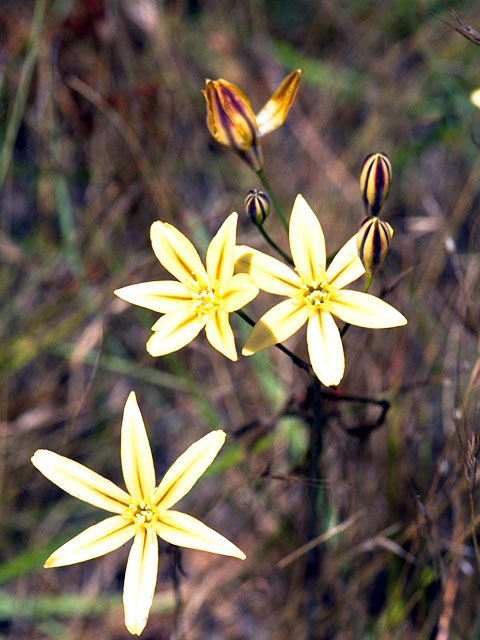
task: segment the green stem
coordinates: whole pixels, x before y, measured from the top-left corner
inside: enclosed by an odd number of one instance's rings
[[[258,229],[265,239],[270,246],[282,256],[284,260],[294,267],[293,259],[285,253],[273,240],[264,228],[262,224],[255,223]]]
[[[21,73],[18,89],[13,104],[5,135],[3,146],[0,152],[0,190],[3,185],[9,167],[14,146],[22,118],[36,60],[41,39],[43,23],[46,5],[46,0],[38,0],[35,4],[26,57]]]
[[[373,274],[367,274],[367,276],[366,280],[364,284],[363,291],[365,293],[367,293],[370,287],[373,280]]]
[[[266,177],[263,168],[261,168],[256,172],[264,187],[275,208],[280,219],[286,231],[288,232],[288,224],[285,216]]]
[[[274,346],[287,355],[292,361],[298,367],[312,375],[312,369],[310,365],[297,356],[292,352],[281,344],[277,343]],[[251,318],[242,310],[237,310],[236,313],[239,316],[252,327],[257,323]]]

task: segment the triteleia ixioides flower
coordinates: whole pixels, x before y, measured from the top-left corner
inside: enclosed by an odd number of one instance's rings
[[[367,273],[374,275],[381,266],[389,249],[390,243],[393,236],[393,229],[389,223],[376,216],[370,216],[364,220],[357,234],[357,248],[359,257],[363,264]]]
[[[392,178],[392,165],[387,155],[383,153],[371,153],[365,159],[362,166],[360,178],[360,187],[366,210],[369,215],[377,215],[386,199],[390,190]]]
[[[90,504],[116,514],[88,528],[55,551],[44,563],[47,568],[69,565],[101,556],[118,548],[133,538],[126,568],[123,597],[126,628],[131,634],[140,635],[146,625],[154,594],[158,570],[158,536],[170,544],[245,559],[245,554],[227,539],[190,515],[171,509],[192,487],[210,465],[224,443],[226,435],[222,430],[213,431],[194,443],[175,461],[157,486],[154,465],[147,434],[134,391],[128,397],[124,411],[121,434],[121,462],[126,492],[107,479],[77,462],[47,450],[37,450],[31,461],[43,475],[68,493]]]
[[[295,271],[278,260],[247,246],[237,246],[236,268],[242,272],[249,273],[261,290],[288,297],[266,312],[255,325],[242,351],[243,355],[250,355],[281,342],[292,336],[307,322],[307,345],[312,368],[321,382],[328,386],[337,385],[344,375],[345,361],[340,333],[332,316],[337,317],[347,323],[369,328],[386,328],[404,325],[407,321],[403,315],[387,303],[372,295],[343,288],[366,272],[358,256],[355,235],[342,247],[327,268],[325,238],[319,221],[303,197],[299,194],[295,201],[290,219],[289,240]]]
[[[127,286],[115,291],[115,295],[129,302],[164,314],[152,327],[153,334],[145,346],[151,356],[161,356],[178,350],[189,343],[205,328],[207,339],[214,348],[231,360],[238,360],[232,329],[229,322],[229,314],[245,306],[258,294],[258,289],[251,277],[245,274],[234,274],[237,213],[231,213],[212,240],[207,250],[205,268],[194,246],[183,234],[170,224],[158,221],[151,225],[151,240],[153,249],[159,261],[178,281],[153,281]]]
[[[203,92],[207,103],[207,125],[210,132],[217,142],[231,148],[256,171],[262,170],[263,164],[262,152],[259,138],[282,125],[296,96],[301,75],[301,70],[295,70],[284,79],[271,97],[260,111],[255,115],[249,100],[241,90],[234,84],[223,79],[213,80],[206,80],[206,87]]]

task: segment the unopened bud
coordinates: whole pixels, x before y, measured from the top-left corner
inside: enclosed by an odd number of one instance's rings
[[[206,81],[206,87],[203,92],[207,103],[207,126],[212,136],[220,143],[233,149],[257,172],[264,166],[259,142],[255,115],[247,98],[237,86],[223,79]]]
[[[369,215],[377,215],[389,193],[392,177],[392,165],[387,155],[382,153],[372,153],[367,156],[364,161],[362,166],[360,178],[360,186],[366,210]]]
[[[393,230],[390,224],[375,216],[372,216],[365,219],[360,228],[357,234],[357,249],[359,257],[363,264],[367,273],[372,274],[376,273],[382,264],[388,251],[393,234]]]
[[[269,214],[270,208],[270,200],[266,193],[260,190],[254,189],[248,191],[245,200],[245,210],[247,215],[254,224],[262,225]]]

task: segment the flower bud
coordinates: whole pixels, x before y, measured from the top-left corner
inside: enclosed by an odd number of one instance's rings
[[[233,149],[256,171],[260,170],[263,166],[263,160],[258,138],[256,119],[249,101],[240,89],[233,84],[223,79],[206,81],[206,87],[203,92],[207,105],[207,126],[212,136],[220,143]]]
[[[357,249],[359,257],[363,264],[367,273],[372,274],[376,273],[382,264],[388,251],[393,234],[393,230],[390,224],[375,216],[370,216],[364,220],[357,234]]]
[[[389,193],[392,176],[392,165],[387,155],[382,153],[372,153],[367,156],[364,161],[362,166],[360,178],[360,186],[367,213],[370,215],[377,215]]]
[[[269,214],[270,208],[270,200],[266,193],[260,190],[252,189],[248,191],[245,200],[245,210],[247,215],[254,224],[262,225]]]

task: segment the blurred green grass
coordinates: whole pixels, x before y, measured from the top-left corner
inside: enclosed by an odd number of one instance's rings
[[[245,191],[261,185],[247,167],[208,136],[201,90],[206,77],[224,77],[239,85],[258,110],[287,71],[304,68],[300,92],[285,126],[263,140],[267,174],[286,210],[301,191],[321,218],[330,251],[353,234],[364,216],[357,181],[363,156],[372,151],[386,151],[392,159],[395,181],[383,211],[396,230],[391,251],[373,287],[409,318],[408,328],[378,333],[352,328],[345,339],[348,372],[337,393],[389,400],[387,420],[367,437],[352,436],[352,429],[375,420],[374,409],[326,398],[318,531],[325,532],[359,512],[364,514],[320,547],[321,565],[314,597],[317,638],[358,638],[480,638],[478,575],[471,535],[472,518],[466,476],[478,427],[479,171],[480,112],[469,103],[469,92],[477,87],[480,49],[435,17],[455,21],[442,1],[255,2],[235,3],[77,0],[49,3],[41,21],[42,1],[9,2],[0,6],[0,339],[0,505],[0,638],[79,638],[93,631],[104,639],[126,637],[121,610],[123,552],[64,570],[42,570],[43,561],[53,548],[96,520],[93,511],[76,505],[37,473],[28,460],[36,448],[48,448],[79,460],[115,481],[120,481],[119,434],[122,407],[130,388],[136,390],[161,473],[192,440],[217,427],[229,433],[225,450],[185,503],[191,512],[235,541],[249,555],[245,564],[183,551],[186,577],[181,579],[182,606],[174,619],[173,560],[162,546],[156,604],[143,637],[298,638],[306,637],[305,553],[281,569],[279,563],[307,542],[308,439],[309,397],[307,377],[275,350],[230,364],[200,338],[179,353],[153,360],[143,349],[156,314],[123,304],[111,294],[118,286],[166,277],[149,246],[149,226],[157,217],[175,224],[203,250],[230,210],[242,211]],[[264,249],[262,240],[243,218],[239,227],[239,241]],[[468,2],[457,1],[453,8],[480,31],[480,16]],[[286,248],[281,227],[272,216],[266,223],[270,233]],[[288,347],[305,356],[304,334],[291,338]],[[238,348],[249,330],[233,319]],[[267,303],[255,300],[248,311],[257,318]]]

